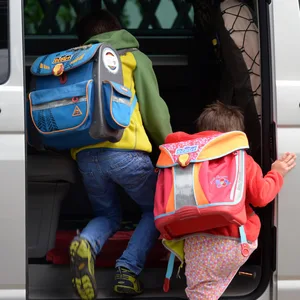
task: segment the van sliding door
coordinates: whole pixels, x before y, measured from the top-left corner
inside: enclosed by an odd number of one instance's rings
[[[1,230],[0,235],[0,299],[26,299],[26,268],[25,209],[25,151],[24,128],[24,98],[23,75],[23,33],[22,29],[23,23],[22,0],[0,0],[0,7],[0,114],[0,225]]]
[[[297,153],[299,165],[300,149],[300,60],[299,54],[300,52],[300,45],[299,41],[300,33],[300,9],[298,0],[289,0],[287,1],[273,1],[274,27],[274,37],[276,77],[277,111],[277,142],[279,155],[287,151],[293,152]],[[277,291],[279,300],[295,300],[300,298],[300,262],[299,255],[300,251],[299,232],[300,222],[299,213],[300,209],[299,192],[300,166],[297,166],[285,179],[284,186],[278,197],[277,229]]]

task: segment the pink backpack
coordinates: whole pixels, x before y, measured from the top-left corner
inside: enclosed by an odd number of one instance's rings
[[[241,253],[245,256],[249,256],[249,247],[243,226],[247,220],[245,201],[245,174],[245,149],[249,148],[247,137],[243,132],[235,131],[226,133],[211,132],[207,135],[184,135],[188,140],[165,144],[160,146],[161,152],[157,164],[159,171],[156,189],[154,208],[155,225],[164,239],[170,240],[183,238],[192,234],[196,234],[204,231],[234,224],[238,224],[241,241]],[[169,260],[164,287],[167,292],[174,265],[175,254],[171,253]],[[180,139],[181,133],[175,133],[171,136],[176,140]]]
[[[160,146],[161,152],[157,164],[159,171],[155,197],[154,213],[156,226],[164,238],[168,240],[181,238],[185,236],[228,225],[233,223],[241,226],[247,222],[245,203],[245,149],[249,148],[246,135],[238,130],[233,132],[223,133],[214,132],[210,135],[191,135],[189,140],[166,144]]]

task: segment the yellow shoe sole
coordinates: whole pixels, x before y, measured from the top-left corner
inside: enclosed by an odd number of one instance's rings
[[[141,290],[137,290],[133,288],[126,286],[119,285],[115,285],[114,288],[114,292],[118,294],[128,295],[133,296],[137,296],[142,294],[144,292]]]
[[[82,239],[77,239],[71,242],[70,249],[70,262],[72,278],[72,283],[75,290],[79,297],[83,300],[92,300],[96,299],[97,295],[97,290],[95,278],[94,273],[94,261],[92,257],[91,249],[89,244],[86,240]]]

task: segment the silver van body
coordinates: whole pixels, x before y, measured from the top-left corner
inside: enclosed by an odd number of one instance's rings
[[[275,71],[274,74],[276,81],[276,100],[273,104],[277,106],[275,111],[275,120],[277,120],[277,143],[278,155],[288,151],[295,152],[299,158],[300,152],[300,101],[299,97],[300,89],[300,63],[299,56],[300,50],[299,37],[300,19],[299,0],[293,0],[286,1],[282,0],[274,0],[271,7],[273,10],[273,36],[274,54],[273,58]],[[277,228],[277,271],[274,277],[275,290],[278,294],[276,299],[283,299],[293,300],[300,299],[300,263],[299,256],[300,242],[297,235],[300,224],[299,211],[300,207],[299,200],[299,188],[300,168],[298,165],[286,178],[284,187],[278,197],[276,205],[275,219]]]
[[[7,81],[0,85],[0,186],[1,193],[0,216],[0,224],[1,228],[0,239],[0,299],[26,299],[26,268],[27,262],[26,251],[26,163],[25,142],[24,109],[25,94],[24,87],[24,57],[23,0],[9,0],[9,75]],[[297,139],[300,135],[300,101],[297,97],[300,93],[300,45],[298,37],[300,25],[299,0],[273,0],[269,6],[270,12],[270,19],[273,69],[274,105],[274,119],[277,125],[277,146],[278,154],[288,151],[296,152],[300,157],[300,143]],[[281,300],[300,300],[300,260],[298,256],[300,245],[296,233],[300,226],[298,195],[297,182],[300,177],[300,168],[298,167],[285,179],[285,185],[278,198],[274,215],[274,221],[277,227],[277,268],[269,287],[259,299],[264,300],[276,299]],[[6,60],[5,51],[0,51],[0,61]]]
[[[7,81],[0,86],[0,179],[1,198],[0,211],[0,222],[1,230],[0,237],[1,241],[0,258],[1,271],[0,272],[0,299],[25,299],[26,295],[26,216],[25,167],[26,163],[25,156],[24,113],[24,77],[23,48],[23,0],[14,0],[9,3],[13,9],[9,9],[9,76]]]

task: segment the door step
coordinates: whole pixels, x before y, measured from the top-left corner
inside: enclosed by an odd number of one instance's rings
[[[52,299],[79,299],[74,293],[71,284],[69,267],[64,266],[44,265],[28,265],[29,281],[29,299],[49,300]],[[186,299],[184,290],[185,286],[185,279],[172,279],[170,292],[164,293],[162,288],[164,281],[165,269],[145,269],[140,276],[144,286],[145,291],[143,295],[135,297],[144,299],[146,298],[157,299],[161,298],[168,299]],[[102,269],[96,270],[96,276],[98,291],[98,299],[117,299],[121,298],[112,291],[113,282],[115,273],[115,269],[111,268],[106,269]]]
[[[74,293],[71,284],[69,267],[65,266],[49,265],[44,265],[28,264],[29,292],[29,299],[48,300],[57,299],[62,300],[79,299]],[[141,279],[144,285],[145,290],[143,294],[134,298],[147,300],[154,299],[175,300],[186,299],[185,292],[185,280],[184,271],[181,272],[181,279],[176,278],[175,269],[170,285],[170,292],[164,293],[162,289],[166,268],[146,268],[141,275]],[[244,273],[237,275],[225,293],[224,297],[234,297],[247,295],[254,291],[258,286],[261,276],[260,266],[246,266],[241,271]],[[122,298],[115,294],[112,290],[113,282],[115,273],[115,269],[111,268],[104,268],[96,270],[96,277],[98,289],[98,299],[118,299]],[[250,274],[255,275],[250,277]]]

